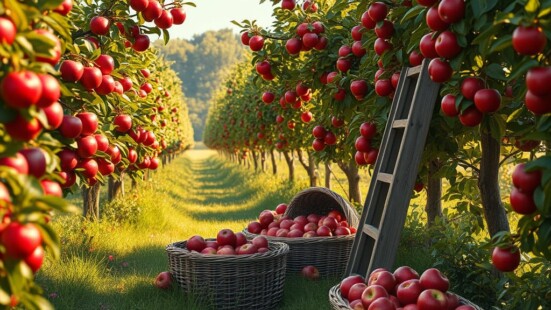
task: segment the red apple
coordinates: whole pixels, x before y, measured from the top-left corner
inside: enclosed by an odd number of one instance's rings
[[[399,284],[396,288],[396,295],[401,304],[416,304],[419,296],[423,290],[419,282],[419,280],[415,279],[411,279],[403,282]]]
[[[24,224],[17,222],[11,222],[2,230],[1,240],[5,250],[4,255],[10,257],[17,259],[23,259],[31,255],[42,242],[41,233],[35,224],[30,223]]]
[[[236,234],[235,232],[236,240],[235,245],[236,247],[239,246],[243,245],[247,243],[247,239],[245,235],[241,232],[237,232]]]
[[[247,255],[254,254],[258,252],[258,248],[256,245],[248,243],[244,243],[246,244],[241,245],[238,250],[237,253],[239,255]]]
[[[217,242],[220,246],[228,245],[232,245],[230,246],[235,247],[236,241],[236,236],[232,230],[228,229],[224,229],[218,232],[216,240]]]
[[[359,283],[364,283],[365,285],[365,280],[362,276],[356,275],[351,275],[353,276],[349,276],[341,281],[340,284],[340,292],[342,297],[348,299],[348,295],[350,290],[353,285]]]
[[[261,248],[268,248],[268,240],[266,237],[262,236],[258,236],[252,239],[252,244],[256,246],[256,247],[260,249]]]
[[[312,280],[316,280],[320,278],[320,274],[318,269],[314,266],[308,265],[310,266],[305,266],[301,271],[301,275],[306,278]]]
[[[519,266],[520,260],[520,251],[515,245],[510,247],[506,248],[495,247],[492,253],[492,263],[499,271],[506,272],[510,272],[515,270]]]
[[[326,236],[331,236],[333,235],[330,228],[326,226],[321,226],[316,230],[316,234],[319,236],[328,237]]]
[[[391,272],[387,271],[380,271],[375,273],[371,273],[371,274],[368,280],[368,285],[379,285],[383,287],[387,292],[392,293],[394,292],[394,289],[396,285],[396,280]]]
[[[361,297],[362,303],[365,308],[369,308],[370,305],[376,300],[380,298],[386,297],[388,299],[389,295],[385,289],[385,288],[379,285],[368,285],[362,293]]]
[[[247,229],[250,233],[254,234],[258,234],[260,233],[262,229],[262,225],[258,222],[252,222],[248,224]]]
[[[198,235],[196,235],[189,238],[186,243],[186,248],[190,251],[194,251],[201,252],[207,245],[203,237]]]
[[[415,279],[419,279],[419,274],[412,268],[408,266],[401,266],[395,270],[393,274],[396,280],[396,284],[399,284],[408,280]]]
[[[166,289],[170,287],[172,282],[172,278],[170,273],[165,271],[166,272],[163,272],[159,273],[155,279],[155,286],[158,288],[162,289]]]
[[[440,291],[444,293],[449,289],[449,282],[448,278],[441,273],[438,269],[434,268],[430,268],[421,274],[419,280],[421,285],[423,289],[435,289]]]
[[[27,174],[32,175],[38,179],[44,175],[46,171],[46,157],[44,151],[40,148],[32,147],[34,148],[28,148],[18,151],[23,156],[25,160],[28,165],[28,172],[24,173]],[[15,157],[10,157],[15,159],[21,163],[24,161],[18,155]],[[1,160],[0,158],[0,165],[2,165]]]
[[[436,289],[425,289],[419,296],[416,304],[419,310],[447,310],[447,304],[446,295],[442,292]]]

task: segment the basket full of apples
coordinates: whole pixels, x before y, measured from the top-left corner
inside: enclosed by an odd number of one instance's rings
[[[217,235],[216,239],[206,239],[197,235],[190,238],[186,241],[169,244],[166,249],[169,260],[169,269],[172,277],[185,292],[192,294],[200,301],[216,309],[276,309],[283,296],[283,289],[286,272],[286,261],[289,248],[285,243],[272,242],[261,235],[249,241],[242,232],[235,233],[229,229],[223,229]]]
[[[428,269],[420,275],[412,268],[408,266],[403,266],[398,268],[392,273],[382,267],[372,272],[367,280],[359,275],[352,275],[344,279],[337,285],[331,288],[329,292],[329,299],[333,309],[338,310],[365,310],[384,309],[423,310],[481,310],[481,308],[461,297],[449,291],[449,280],[436,268]]]
[[[357,213],[341,196],[326,188],[314,187],[298,193],[291,201],[289,205],[281,204],[276,207],[275,211],[267,210],[261,212],[257,221],[251,222],[243,232],[250,238],[260,235],[265,236],[271,241],[283,242],[289,245],[290,251],[287,261],[287,272],[296,274],[300,273],[305,266],[314,266],[322,277],[335,276],[342,276],[347,264],[359,219]]]

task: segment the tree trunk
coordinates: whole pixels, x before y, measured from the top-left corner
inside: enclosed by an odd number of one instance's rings
[[[258,155],[256,151],[253,151],[251,152],[252,154],[254,165],[254,170],[257,171],[259,170],[258,163]]]
[[[500,143],[491,136],[489,128],[485,130],[481,130],[481,141],[482,155],[478,185],[480,192],[486,221],[490,235],[493,236],[500,231],[510,231],[509,225],[505,210],[503,206],[500,194],[499,179]]]
[[[162,164],[163,168],[168,162],[167,161],[167,156],[168,155],[164,154],[162,155],[161,156],[162,160]]]
[[[266,168],[266,153],[267,152],[263,151],[260,153],[261,165],[261,171],[264,172],[265,172]]]
[[[325,167],[325,187],[329,189],[331,189],[331,174],[330,161],[329,163],[328,161],[324,163]]]
[[[289,173],[289,180],[290,182],[294,182],[294,157],[286,151],[282,153],[284,154],[285,160],[288,165]]]
[[[427,201],[425,209],[427,213],[427,217],[428,221],[427,224],[429,227],[433,225],[437,217],[442,217],[442,205],[441,201],[442,197],[442,180],[437,174],[441,167],[441,163],[438,159],[434,159],[429,162],[428,180],[427,191]]]
[[[311,187],[315,187],[317,186],[318,176],[317,170],[315,164],[314,158],[313,158],[312,154],[309,154],[308,162],[307,164],[305,160],[301,149],[297,149],[297,153],[299,161],[306,171],[309,177]]]
[[[348,181],[349,193],[348,195],[351,202],[362,203],[360,188],[359,186],[360,182],[360,177],[358,168],[355,161],[354,157],[352,157],[348,164],[340,163],[339,162],[339,166],[343,171],[347,177]]]
[[[272,169],[273,175],[277,175],[277,167],[274,151],[272,148],[271,151],[270,149],[271,155]]]
[[[91,221],[95,221],[99,220],[99,206],[101,183],[96,183],[95,185],[87,188],[82,188],[83,206],[83,216],[87,219]]]
[[[238,164],[240,165],[244,165],[243,162],[242,157],[238,157]]]
[[[120,195],[124,196],[124,191],[123,174],[122,172],[119,180],[115,180],[112,176],[109,176],[108,189],[108,200],[111,201],[116,198]]]

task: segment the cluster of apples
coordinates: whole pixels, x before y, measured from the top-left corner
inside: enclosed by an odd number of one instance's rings
[[[221,255],[243,255],[259,253],[264,253],[269,251],[267,238],[263,236],[258,236],[249,241],[243,233],[239,232],[235,233],[230,229],[221,229],[217,235],[216,240],[205,240],[202,236],[196,235],[189,238],[186,243],[186,248],[190,251],[198,252],[202,254]]]
[[[328,39],[321,34],[325,32],[325,26],[321,22],[317,21],[312,23],[308,23],[304,22],[299,24],[296,29],[297,36],[292,38],[288,39],[285,45],[286,51],[291,55],[298,55],[302,51],[309,51],[313,49],[322,50],[326,48],[328,43]]]
[[[356,139],[355,144],[356,151],[355,156],[355,160],[358,165],[374,165],[378,155],[378,149],[371,146],[371,141],[377,133],[377,129],[375,123],[366,122],[361,124],[360,129],[360,136]]]
[[[472,306],[460,304],[460,300],[458,296],[448,291],[449,287],[449,280],[436,268],[428,269],[420,275],[412,268],[408,266],[401,266],[392,273],[383,268],[376,269],[370,275],[367,280],[358,275],[352,275],[342,280],[340,284],[340,295],[348,301],[351,309],[358,310],[399,310],[476,310]]]
[[[284,215],[288,205],[282,203],[278,205],[274,211],[270,210],[265,210],[260,213],[258,220],[249,223],[247,229],[250,233],[270,236],[274,237],[297,238],[325,237],[350,235],[356,233],[356,228],[350,226],[340,211],[336,210],[329,211],[324,217],[317,214],[302,215],[298,216],[293,219]]]

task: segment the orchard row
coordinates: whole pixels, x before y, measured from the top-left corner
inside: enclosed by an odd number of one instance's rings
[[[125,174],[136,180],[141,180],[147,170],[155,170],[170,156],[191,146],[193,133],[181,90],[181,81],[150,45],[150,35],[160,35],[168,42],[168,28],[184,23],[186,14],[181,1],[167,2],[154,0],[108,1],[85,1],[58,0],[27,3],[9,1],[0,3],[0,135],[0,266],[0,304],[4,306],[22,305],[28,309],[51,308],[34,282],[33,274],[40,269],[46,252],[54,257],[59,256],[59,239],[48,224],[56,211],[73,212],[77,210],[63,199],[64,195],[80,191],[97,200],[101,185],[121,183]],[[87,218],[97,220],[100,212],[89,197],[82,206]]]

